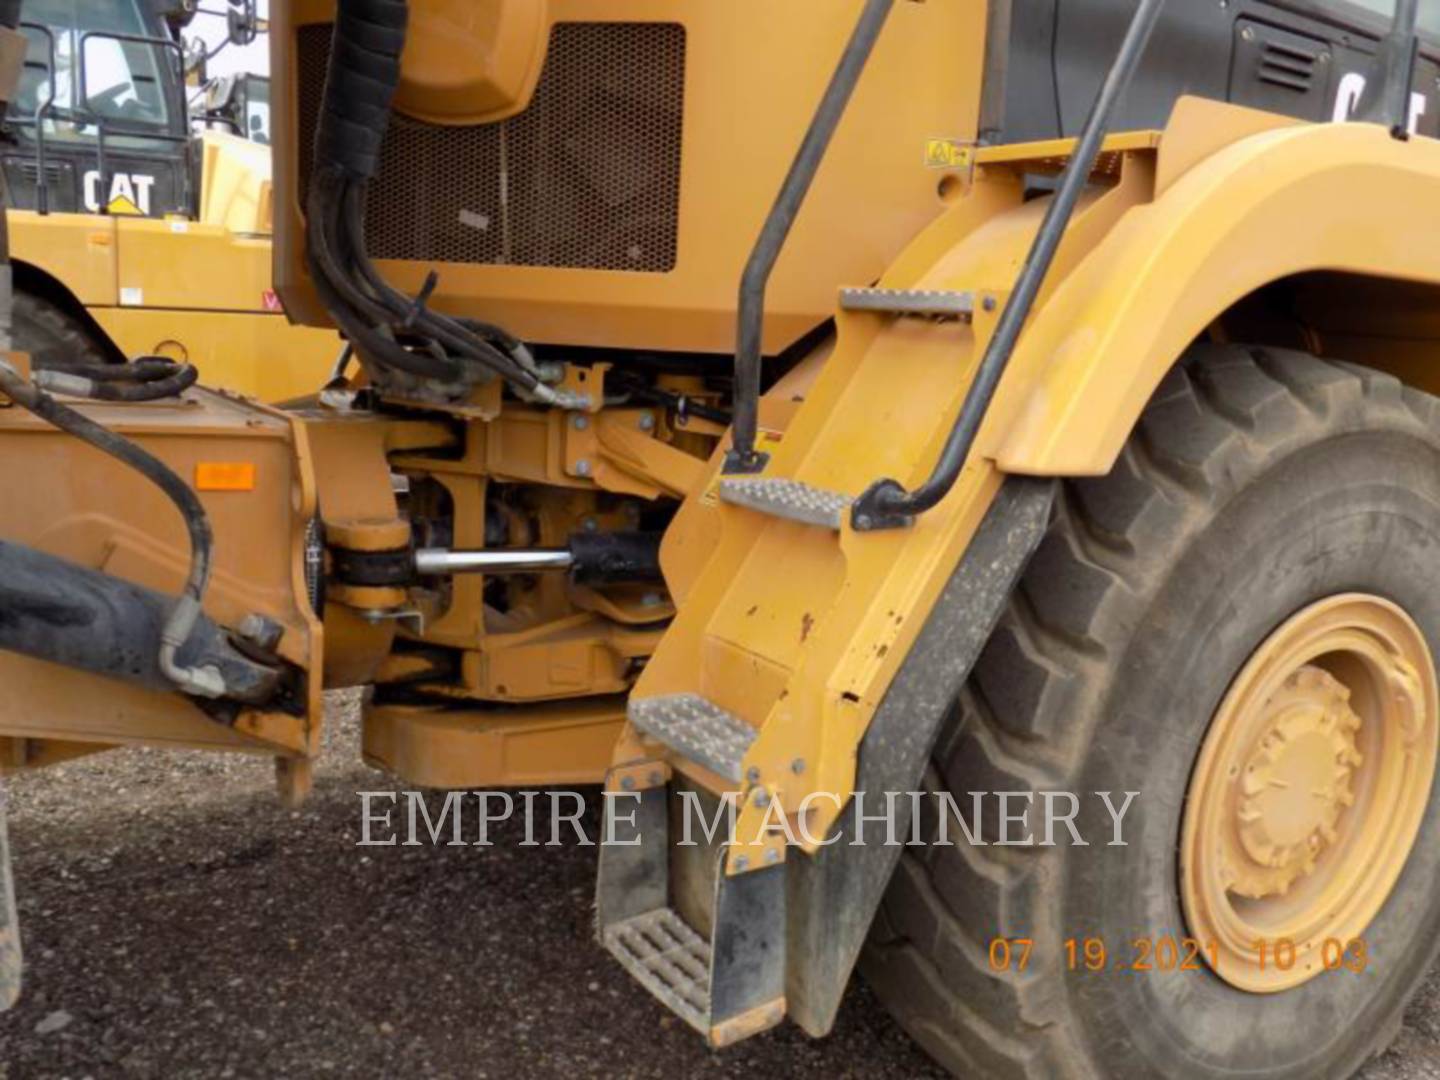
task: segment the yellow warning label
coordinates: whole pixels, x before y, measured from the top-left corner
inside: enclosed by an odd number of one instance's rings
[[[965,167],[970,164],[973,150],[971,146],[957,140],[941,138],[933,138],[926,141],[925,160],[926,166],[932,168],[950,168]]]
[[[774,449],[779,445],[783,437],[783,433],[760,428],[757,432],[755,450],[767,453],[773,453]],[[707,505],[717,505],[719,486],[721,481],[726,478],[718,469],[700,496],[700,501]]]

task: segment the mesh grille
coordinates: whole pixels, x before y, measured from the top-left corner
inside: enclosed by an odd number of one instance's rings
[[[307,24],[296,30],[297,107],[297,152],[300,207],[305,207],[313,164],[316,128],[322,100],[333,28],[331,24]]]
[[[382,151],[381,174],[371,185],[367,210],[367,243],[373,257],[398,260],[661,272],[674,268],[677,246],[685,52],[685,28],[667,23],[565,23],[553,27],[545,66],[531,103],[523,113],[500,123],[460,127],[433,125],[394,115]],[[310,26],[298,30],[301,194],[311,166],[313,137],[329,43],[329,26]]]

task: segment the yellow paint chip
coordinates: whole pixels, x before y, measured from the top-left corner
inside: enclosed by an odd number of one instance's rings
[[[199,491],[251,491],[255,489],[256,475],[255,464],[247,462],[201,462],[196,465],[195,478],[195,488]]]

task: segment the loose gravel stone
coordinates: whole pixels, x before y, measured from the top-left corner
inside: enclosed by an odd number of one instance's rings
[[[493,847],[358,847],[361,792],[404,786],[359,763],[357,696],[332,696],[326,746],[311,800],[294,812],[276,802],[269,758],[125,749],[11,778],[9,814],[28,971],[20,1005],[0,1017],[0,1079],[82,1077],[459,1077],[674,1078],[764,1077],[923,1080],[942,1076],[908,1040],[858,978],[850,987],[833,1035],[815,1042],[789,1024],[717,1055],[634,984],[593,941],[594,847],[527,847],[518,821],[492,827]],[[1363,1080],[1440,1080],[1440,977],[1433,973],[1410,1008],[1393,1047],[1361,1073]],[[597,836],[596,793],[591,790],[587,827]]]

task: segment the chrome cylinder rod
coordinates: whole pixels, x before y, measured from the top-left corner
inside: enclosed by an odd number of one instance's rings
[[[575,560],[569,549],[521,548],[478,550],[452,550],[431,548],[416,550],[415,555],[415,570],[422,576],[446,575],[462,573],[505,574],[570,570]]]

